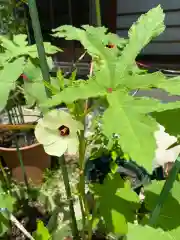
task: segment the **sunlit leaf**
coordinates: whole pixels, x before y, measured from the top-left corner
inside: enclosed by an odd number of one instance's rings
[[[180,185],[178,181],[176,181],[173,186],[172,190],[171,191],[166,197],[165,203],[164,204],[161,209],[159,216],[156,223],[156,226],[161,228],[165,231],[169,231],[170,234],[176,234],[176,232],[180,232],[179,223],[180,225],[179,215],[180,217],[180,193],[179,189]],[[147,186],[145,189],[145,196],[146,194],[145,202],[146,208],[150,211],[152,211],[155,207],[157,203],[157,201],[164,185],[165,181],[153,181],[151,185]],[[175,238],[173,239],[179,239],[177,238],[179,237]]]
[[[165,232],[161,229],[155,229],[151,227],[147,226],[143,226],[134,224],[129,224],[129,230],[126,239],[129,240],[145,240],[143,239],[150,240],[154,239],[163,240],[176,240],[176,237],[175,239],[167,232]]]
[[[14,89],[16,85],[16,81],[22,73],[24,68],[24,58],[20,58],[11,63],[6,63],[3,69],[0,70],[0,111],[5,107],[9,96],[10,91]]]
[[[92,184],[91,189],[97,198],[98,197],[97,201],[99,202],[99,209],[100,213],[103,217],[108,231],[118,234],[127,234],[128,228],[127,221],[133,222],[135,218],[135,212],[138,208],[139,199],[135,192],[133,192],[128,182],[124,182],[121,178],[119,174],[114,174],[112,175],[108,175],[105,180],[103,184]]]
[[[119,142],[121,147],[123,151],[128,153],[132,158],[145,167],[151,172],[152,166],[152,161],[155,155],[156,144],[154,134],[154,132],[159,129],[156,122],[151,116],[147,114],[154,111],[158,111],[160,112],[166,109],[180,108],[180,102],[172,102],[164,104],[159,101],[155,99],[149,98],[134,98],[130,96],[125,92],[120,91],[116,91],[107,95],[107,99],[109,103],[109,108],[105,112],[103,116],[103,127],[104,133],[108,136],[112,136],[113,133],[116,133],[120,135]]]
[[[94,97],[101,96],[105,95],[105,90],[100,87],[95,81],[91,80],[87,81],[89,82],[83,82],[80,84],[75,86],[71,86],[67,88],[63,88],[65,89],[59,93],[55,95],[50,99],[43,104],[41,105],[47,107],[51,107],[57,105],[61,103],[71,103],[79,99],[86,99],[90,97]]]

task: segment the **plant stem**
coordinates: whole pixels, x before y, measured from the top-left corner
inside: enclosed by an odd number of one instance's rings
[[[9,190],[11,190],[10,186],[10,182],[5,171],[1,161],[1,157],[0,160],[0,168],[2,172],[4,179]]]
[[[166,200],[167,196],[172,188],[173,186],[173,184],[176,179],[176,177],[180,169],[180,155],[176,160],[173,167],[170,172],[168,178],[165,183],[159,197],[158,198],[157,203],[151,215],[149,220],[149,224],[152,226],[156,224],[158,218],[162,207]]]
[[[76,219],[74,208],[73,197],[72,199],[71,189],[69,181],[68,173],[65,160],[64,155],[59,159],[60,161],[62,171],[63,179],[65,187],[67,198],[69,203],[69,207],[71,218],[71,224],[72,234],[75,240],[80,240],[79,235]]]
[[[84,135],[84,131],[83,129],[80,133],[79,138],[79,171],[80,175],[79,176],[79,184],[80,204],[82,215],[82,223],[83,227],[82,232],[83,238],[84,240],[85,234],[86,216],[87,215],[86,206],[85,200],[86,202],[85,195],[85,184],[84,171],[84,167],[85,149],[86,146],[85,141]]]
[[[16,137],[15,142],[16,148],[18,156],[18,157],[20,164],[24,180],[27,190],[28,192],[29,190],[29,185],[25,169],[23,162],[23,160],[21,152],[19,148],[18,142]]]
[[[88,240],[91,240],[92,239],[93,229],[93,223],[97,213],[98,207],[97,203],[96,202],[92,212],[91,220],[89,220],[88,227]]]
[[[36,0],[28,0],[29,11],[30,13],[34,35],[37,47],[38,55],[39,55],[40,63],[43,79],[44,80],[50,83],[50,77],[48,64],[46,58],[45,49],[44,47],[42,34],[39,19],[38,12],[36,2]],[[51,95],[51,94],[48,88],[44,88],[46,89],[46,93],[49,98]]]
[[[101,23],[101,13],[100,0],[95,0],[96,12],[96,14],[97,26],[101,27],[99,26],[103,25]]]

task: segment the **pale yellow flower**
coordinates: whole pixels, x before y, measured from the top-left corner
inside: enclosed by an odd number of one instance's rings
[[[83,129],[83,125],[79,122],[72,118],[72,116],[68,113],[62,110],[53,110],[45,114],[43,118],[39,120],[37,125],[35,129],[35,134],[37,141],[43,145],[46,153],[53,156],[58,156],[58,157],[62,156],[65,152],[68,154],[73,155],[77,153],[79,145],[78,134],[77,136],[78,131],[82,130]]]

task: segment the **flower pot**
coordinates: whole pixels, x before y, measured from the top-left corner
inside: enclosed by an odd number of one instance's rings
[[[38,143],[36,144],[32,144],[32,145],[20,148],[24,166],[26,173],[28,181],[34,183],[32,184],[38,185],[42,183],[43,179],[43,173],[46,168],[50,167],[50,156],[47,155],[44,150],[42,145]],[[25,181],[24,180],[23,175],[19,160],[18,155],[16,148],[6,148],[0,147],[0,156],[2,156],[7,166],[12,172],[12,176],[16,181],[20,183]]]

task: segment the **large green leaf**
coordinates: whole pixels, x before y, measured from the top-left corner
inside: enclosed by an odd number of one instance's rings
[[[156,121],[160,124],[165,127],[165,131],[169,134],[177,137],[179,135],[180,137],[180,126],[179,122],[180,116],[180,110],[179,108],[177,109],[168,110],[161,112],[155,112],[151,113],[151,116],[156,119]]]
[[[3,69],[0,70],[0,112],[4,108],[7,102],[9,95],[10,91],[14,89],[16,84],[16,81],[22,73],[24,68],[24,58],[20,58],[11,63],[7,63],[5,64]]]
[[[176,235],[177,231],[180,235],[180,217],[179,219],[180,213],[180,192],[179,190],[180,186],[179,182],[176,181],[174,184],[172,189],[170,193],[166,196],[166,200],[164,204],[161,209],[161,211],[156,223],[156,226],[161,228],[165,231],[169,231],[172,235],[177,236],[177,238],[171,238],[174,239],[179,239],[179,235]],[[145,196],[146,194],[145,202],[146,208],[150,211],[152,211],[155,207],[157,203],[157,200],[162,190],[165,181],[159,181],[161,182],[153,181],[151,185],[147,186],[145,189]]]
[[[104,218],[106,227],[108,231],[118,234],[127,234],[128,228],[127,221],[133,222],[135,219],[135,213],[139,206],[139,200],[138,196],[131,188],[129,182],[124,182],[121,178],[119,174],[116,174],[107,176],[103,184],[92,184],[91,189],[98,199],[97,200],[99,203],[99,210],[102,217]]]
[[[154,111],[163,111],[167,109],[180,108],[180,102],[173,102],[164,104],[159,101],[155,99],[149,98],[135,98],[120,90],[107,95],[107,99],[109,103],[109,108],[105,112],[103,116],[103,129],[104,133],[108,136],[112,136],[113,132],[120,135],[119,142],[121,146],[123,151],[128,153],[132,158],[145,167],[150,171],[152,170],[152,161],[155,155],[156,144],[155,140],[154,133],[158,128],[156,121],[152,117],[147,114]]]
[[[129,229],[126,239],[129,240],[145,240],[143,239],[150,240],[154,239],[161,240],[176,240],[176,239],[172,237],[169,233],[165,232],[161,229],[155,229],[148,226],[143,226],[134,224],[130,224],[128,225]]]

